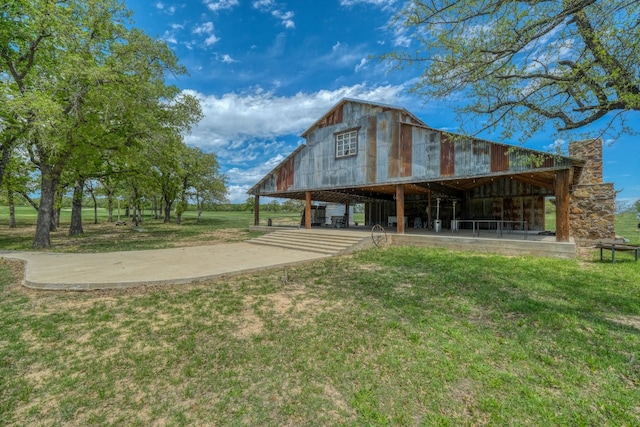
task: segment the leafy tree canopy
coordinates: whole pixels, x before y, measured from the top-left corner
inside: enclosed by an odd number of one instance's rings
[[[583,129],[601,119],[606,118],[606,128],[628,133],[624,118],[629,112],[640,110],[640,2],[623,0],[530,0],[524,1],[484,0],[411,0],[396,15],[393,26],[399,34],[419,43],[418,51],[395,51],[382,57],[400,67],[418,65],[424,70],[413,90],[430,99],[445,99],[461,101],[458,111],[467,124],[476,122],[475,132],[501,127],[506,138],[520,131],[524,139],[551,122],[559,132]],[[474,117],[482,120],[468,120]]]

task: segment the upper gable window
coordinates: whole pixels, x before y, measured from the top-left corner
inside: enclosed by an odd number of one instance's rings
[[[358,129],[352,130],[335,134],[336,148],[336,158],[341,158],[346,157],[353,156],[357,155],[357,141]]]

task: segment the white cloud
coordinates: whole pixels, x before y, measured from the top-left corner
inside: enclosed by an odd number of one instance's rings
[[[224,63],[229,63],[240,62],[238,61],[233,59],[230,55],[226,54],[224,54],[221,59],[220,61]]]
[[[557,139],[551,144],[543,146],[543,150],[554,153],[565,153],[567,150],[567,141],[562,139]]]
[[[274,0],[257,0],[252,2],[252,7],[256,9],[264,9],[268,10],[270,8],[275,5],[275,4]]]
[[[239,4],[238,0],[204,0],[204,3],[211,11],[216,12],[220,10],[231,9]]]
[[[294,13],[290,11],[284,12],[279,10],[275,10],[271,12],[272,16],[273,16],[280,20],[282,25],[286,28],[291,28],[289,29],[295,28],[295,24],[293,20],[291,19],[294,17]]]
[[[213,35],[214,28],[214,24],[211,22],[205,22],[200,25],[196,26],[192,31],[193,33],[201,35],[208,35],[204,42],[207,47],[214,44],[220,40],[214,33]]]
[[[396,2],[396,0],[340,0],[339,5],[345,7],[350,7],[361,4],[365,5],[369,5],[379,7],[386,10],[390,9]]]
[[[256,0],[252,2],[252,7],[259,10],[264,13],[270,13],[274,17],[279,20],[282,25],[286,28],[291,29],[295,28],[295,22],[292,20],[295,15],[293,11],[285,11],[283,7],[275,2],[274,0]]]
[[[158,1],[155,5],[157,9],[168,15],[173,15],[176,11],[176,6],[168,6],[168,7],[163,3]]]
[[[336,42],[329,53],[315,57],[316,62],[325,66],[332,66],[340,68],[351,68],[362,62],[362,59],[365,53],[363,51],[361,47],[353,47],[340,42]]]
[[[205,45],[209,46],[219,41],[220,39],[214,35],[212,35],[205,39]]]
[[[323,90],[311,93],[300,92],[291,96],[279,96],[272,92],[258,87],[244,93],[228,93],[221,96],[209,95],[190,90],[184,91],[199,99],[205,117],[185,139],[188,144],[216,154],[221,165],[221,169],[229,178],[229,199],[237,204],[247,199],[246,191],[271,170],[303,140],[298,136],[307,129],[333,106],[345,97],[402,106],[406,100],[403,95],[406,86],[371,86],[363,83],[331,90]]]
[[[351,86],[346,86],[331,91],[323,90],[313,93],[300,92],[290,97],[277,96],[272,92],[257,87],[249,93],[228,93],[221,96],[207,95],[189,90],[185,91],[199,99],[205,117],[189,137],[194,145],[220,147],[231,141],[245,141],[272,138],[285,135],[297,135],[305,130],[341,99],[345,97],[367,100],[389,104],[402,103],[404,86],[371,86],[364,83]]]
[[[360,62],[355,68],[355,72],[359,72],[360,70],[364,68],[368,61],[367,58],[362,58]]]
[[[163,38],[161,39],[170,44],[177,44],[177,40],[175,34],[171,32],[167,31],[166,30],[162,37]]]
[[[198,34],[210,34],[213,32],[214,26],[212,22],[206,22],[196,27],[195,27],[193,31],[193,33]]]

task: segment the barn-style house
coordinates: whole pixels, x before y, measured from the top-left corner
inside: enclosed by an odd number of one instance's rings
[[[291,198],[306,201],[303,226],[310,229],[314,223],[312,211],[314,201],[346,204],[345,215],[350,204],[364,203],[365,225],[381,224],[396,227],[397,233],[404,233],[407,227],[423,227],[437,230],[473,227],[496,227],[532,233],[545,230],[545,198],[552,197],[556,207],[556,241],[569,241],[570,237],[593,239],[613,237],[613,208],[615,192],[612,184],[602,184],[602,143],[598,140],[571,143],[569,156],[555,155],[525,148],[458,135],[432,128],[404,108],[344,98],[301,135],[307,140],[247,192],[255,197],[255,226],[260,223],[260,197]]]

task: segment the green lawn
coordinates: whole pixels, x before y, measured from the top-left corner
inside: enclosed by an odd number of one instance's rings
[[[13,284],[8,264],[0,266],[0,425],[50,426],[123,425],[320,425],[504,425],[631,426],[640,424],[640,265],[626,258],[615,264],[581,260],[562,260],[493,256],[412,247],[366,251],[291,268],[198,285],[87,293],[30,291]]]

